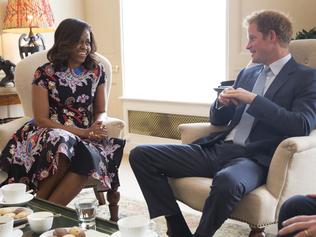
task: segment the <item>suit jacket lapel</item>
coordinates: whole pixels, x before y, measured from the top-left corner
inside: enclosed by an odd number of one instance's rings
[[[284,83],[286,83],[287,79],[288,79],[288,75],[296,70],[297,64],[293,58],[291,58],[284,66],[279,73],[276,78],[275,78],[266,92],[264,96],[265,97],[271,100],[275,94]]]

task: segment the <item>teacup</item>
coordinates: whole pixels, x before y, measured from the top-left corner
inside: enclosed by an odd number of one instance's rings
[[[0,237],[5,237],[12,236],[13,234],[13,223],[14,221],[12,217],[4,216],[0,216]]]
[[[42,211],[44,212],[35,212],[27,216],[28,222],[32,231],[36,233],[42,233],[51,229],[52,227],[54,216],[55,215],[51,212],[46,212]]]
[[[13,184],[8,184],[1,187],[1,190],[3,194],[3,201],[9,203],[18,203],[23,201],[25,197],[26,193],[26,185],[22,183],[11,183]]]
[[[148,233],[152,224],[152,220],[151,222],[148,217],[141,215],[134,215],[136,216],[132,216],[126,217],[121,219],[117,222],[121,237],[144,237],[148,236]]]

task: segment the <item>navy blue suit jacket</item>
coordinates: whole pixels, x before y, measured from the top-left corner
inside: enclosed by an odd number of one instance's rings
[[[297,63],[292,57],[285,65],[274,80],[266,92],[264,96],[256,96],[254,100],[248,108],[247,112],[255,118],[246,146],[248,157],[267,167],[270,165],[272,157],[279,143],[286,138],[294,136],[304,136],[309,134],[316,124],[316,70]],[[212,133],[194,142],[206,146],[210,146],[219,141],[224,139],[227,135],[239,122],[246,105],[245,104],[236,106],[232,105],[216,110],[215,103],[211,106],[210,113],[210,122],[214,125],[226,126],[225,132]],[[235,82],[234,87],[236,88],[240,87],[245,89],[251,91],[264,65],[258,65],[251,68],[243,69],[239,74]]]

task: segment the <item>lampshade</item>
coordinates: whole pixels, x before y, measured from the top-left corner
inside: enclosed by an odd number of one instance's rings
[[[53,14],[48,0],[8,0],[8,2],[6,10],[6,14],[4,19],[3,30],[4,32],[19,33],[29,32],[30,27],[34,33],[45,32],[51,32],[55,30],[53,29],[54,21]]]
[[[53,26],[54,20],[51,8],[48,0],[8,0],[4,22],[3,32],[19,33],[23,33],[22,34],[19,39],[18,44],[20,55],[22,59],[26,57],[30,54],[46,49],[43,36],[38,33],[43,32],[49,32],[54,31]],[[29,31],[28,35],[24,34]],[[24,45],[23,42],[28,42]]]

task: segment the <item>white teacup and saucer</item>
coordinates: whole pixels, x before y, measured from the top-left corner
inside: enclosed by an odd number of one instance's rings
[[[153,230],[154,222],[150,221],[148,217],[141,215],[134,215],[136,216],[132,216],[126,217],[121,219],[117,222],[119,230],[111,235],[111,237],[158,237],[158,234]]]
[[[26,192],[26,185],[22,183],[11,183],[13,184],[8,184],[1,187],[0,190],[1,190],[0,195],[0,205],[8,206],[19,205],[25,204],[34,198],[34,197],[35,196],[28,192]]]
[[[51,212],[42,211],[40,212],[35,212],[27,216],[27,219],[29,224],[32,231],[39,234],[49,230],[52,228],[54,218],[54,214]]]
[[[10,236],[11,237],[22,237],[23,233],[20,229],[13,229],[13,221],[14,221],[12,217],[4,216],[0,216],[0,237],[6,237]]]

